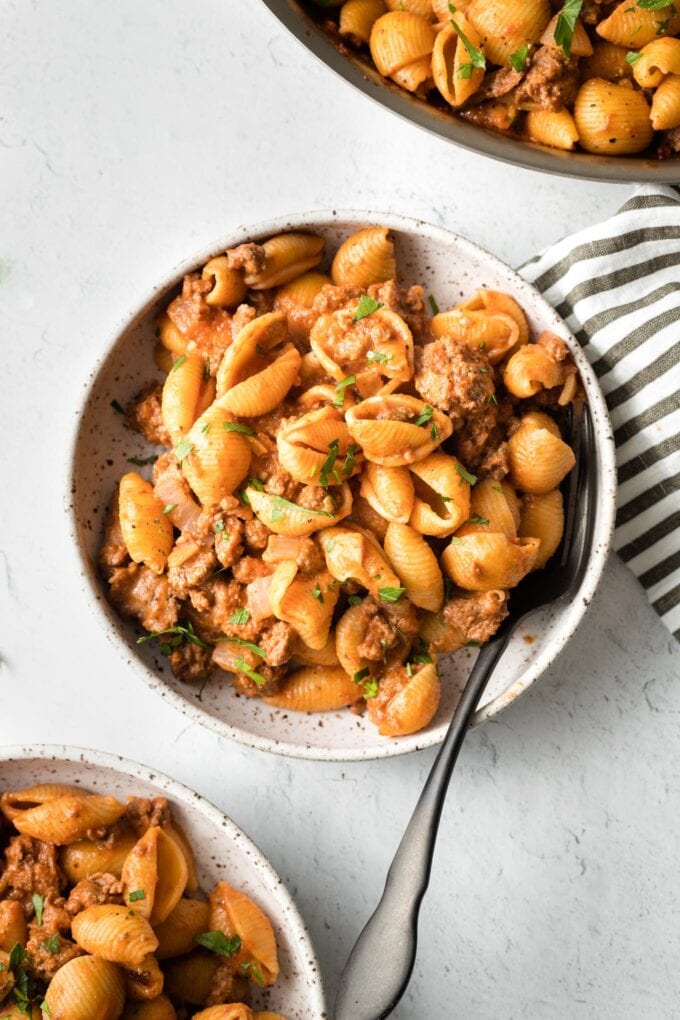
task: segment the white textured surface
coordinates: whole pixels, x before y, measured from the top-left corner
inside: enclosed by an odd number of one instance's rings
[[[172,263],[234,225],[285,212],[330,205],[395,210],[457,228],[515,264],[552,239],[614,211],[628,190],[542,177],[485,161],[413,131],[329,75],[252,0],[157,0],[87,3],[83,0],[0,0],[0,310],[4,356],[0,381],[4,471],[0,539],[1,743],[50,741],[95,746],[143,760],[194,787],[233,816],[268,854],[298,899],[317,943],[330,993],[360,924],[379,894],[385,871],[433,755],[347,766],[285,761],[223,743],[184,720],[136,681],[97,631],[79,590],[62,507],[65,444],[77,392],[122,314]],[[456,1015],[471,1020],[675,1017],[680,994],[677,878],[680,656],[624,567],[614,561],[589,617],[549,676],[497,721],[472,734],[464,749],[445,816],[429,895],[423,908],[420,952],[410,992],[393,1016],[403,1020]]]

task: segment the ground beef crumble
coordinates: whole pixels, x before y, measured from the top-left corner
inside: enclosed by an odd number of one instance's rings
[[[126,411],[126,420],[130,427],[137,431],[151,444],[170,446],[172,442],[163,422],[161,410],[162,387],[160,383],[153,382],[145,386]]]

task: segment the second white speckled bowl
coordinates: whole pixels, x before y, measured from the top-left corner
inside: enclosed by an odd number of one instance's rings
[[[124,802],[128,796],[165,797],[170,801],[173,813],[189,838],[195,854],[199,883],[204,892],[223,879],[249,895],[269,917],[275,930],[282,973],[276,985],[264,990],[255,989],[253,995],[256,1007],[280,1012],[290,1020],[328,1020],[319,968],[309,935],[290,895],[281,880],[262,853],[233,822],[202,797],[161,773],[126,759],[91,750],[43,745],[34,747],[0,747],[0,791],[24,789],[39,783],[74,784],[93,792],[115,796]]]
[[[74,435],[69,499],[74,538],[80,557],[85,592],[105,632],[129,664],[151,688],[199,723],[251,746],[286,755],[329,760],[351,760],[389,757],[441,743],[474,656],[468,648],[442,660],[443,697],[436,717],[426,730],[399,739],[382,738],[372,723],[347,711],[314,716],[285,712],[236,695],[227,678],[212,681],[202,694],[171,676],[166,661],[150,644],[136,645],[136,628],[123,622],[108,604],[94,564],[107,506],[119,477],[129,469],[129,458],[150,453],[140,437],[130,431],[112,407],[112,400],[125,405],[148,380],[159,375],[152,358],[155,319],[186,273],[202,265],[211,256],[246,240],[257,240],[288,229],[306,229],[323,235],[331,252],[353,231],[371,223],[382,223],[394,232],[400,278],[407,283],[422,283],[442,308],[451,306],[483,286],[511,293],[525,310],[534,334],[548,328],[563,337],[573,353],[584,383],[593,420],[601,488],[594,531],[594,551],[577,598],[532,616],[529,625],[515,634],[484,695],[476,724],[497,714],[535,682],[565,646],[586,611],[604,568],[614,525],[616,482],[613,439],[607,410],[598,382],[580,347],[562,320],[537,291],[497,258],[461,236],[423,222],[391,214],[337,211],[300,214],[238,229],[172,269],[150,292],[147,302],[123,320],[103,361],[94,370],[83,398],[83,409]]]

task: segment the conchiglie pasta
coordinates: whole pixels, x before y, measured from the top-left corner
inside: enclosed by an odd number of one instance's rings
[[[680,126],[680,74],[669,74],[656,89],[653,96],[650,116],[652,127],[656,130],[668,130]]]
[[[87,952],[104,960],[132,968],[139,966],[148,954],[154,953],[159,943],[147,920],[127,907],[108,904],[91,906],[77,914],[73,919],[72,930],[74,940]]]
[[[0,900],[0,951],[9,953],[15,944],[25,946],[27,938],[27,925],[23,909],[19,901],[9,900]]]
[[[504,534],[479,530],[466,534],[454,536],[450,544],[442,554],[442,565],[451,579],[458,587],[471,591],[483,591],[500,588],[513,588],[532,569],[538,554],[539,542],[538,538],[526,538],[510,539]]]
[[[370,285],[393,279],[396,274],[394,243],[390,231],[383,227],[369,227],[352,233],[340,246],[332,262],[331,273],[333,283],[337,286],[366,288]]]
[[[210,897],[210,921],[212,930],[221,930],[228,934],[237,934],[241,940],[241,953],[246,963],[252,963],[257,965],[267,986],[275,982],[279,974],[279,965],[275,935],[271,923],[266,915],[250,897],[225,882],[220,882],[215,887]]]
[[[437,711],[441,694],[441,686],[436,665],[432,663],[421,666],[410,678],[404,670],[404,679],[400,689],[385,704],[381,698],[371,699],[367,702],[369,715],[378,727],[380,733],[385,736],[401,736],[416,732],[429,725]]]
[[[540,545],[533,569],[541,569],[554,554],[560,545],[564,529],[564,514],[562,494],[558,489],[544,494],[528,494],[523,497],[519,533],[521,537],[534,537],[539,539]]]
[[[204,1004],[210,993],[216,973],[220,965],[219,957],[207,951],[199,950],[190,954],[172,959],[164,965],[165,982],[164,991],[171,999],[198,1006]]]
[[[285,312],[278,310],[257,316],[241,328],[221,359],[216,376],[217,396],[221,397],[242,382],[268,366],[272,351],[278,346],[284,343],[288,334],[287,320]]]
[[[360,655],[358,649],[365,637],[365,618],[360,605],[349,607],[339,619],[336,626],[336,650],[339,663],[348,676],[352,677],[361,670],[369,668],[369,662]]]
[[[357,464],[358,447],[353,443],[347,426],[338,411],[334,407],[326,406],[311,411],[283,426],[278,432],[277,443],[279,459],[282,465],[294,479],[306,485],[330,484],[334,485],[341,484],[351,476]],[[352,455],[346,460],[351,445]]]
[[[149,954],[143,960],[140,965],[134,968],[125,968],[124,975],[126,998],[135,1001],[144,1001],[157,999],[163,989],[164,977],[157,960],[155,956]]]
[[[623,84],[618,84],[595,78],[587,81],[581,86],[575,102],[574,117],[580,140],[581,146],[589,152],[598,154],[623,155],[640,152],[648,146],[653,134],[650,119],[650,109],[643,94]]]
[[[203,279],[213,279],[213,289],[204,297],[207,305],[220,307],[234,307],[241,303],[246,296],[247,288],[242,271],[230,267],[228,257],[224,255],[210,259],[204,266],[202,272]]]
[[[128,1003],[122,1016],[121,1020],[176,1020],[176,1012],[172,1004],[168,998],[161,994],[159,997],[149,1001]]]
[[[458,305],[456,310],[471,311],[485,310],[493,314],[499,313],[510,317],[517,324],[518,336],[515,347],[525,344],[529,341],[529,325],[525,314],[516,300],[510,295],[484,287],[476,291],[474,295]]]
[[[523,45],[537,42],[548,24],[552,13],[548,0],[471,0],[466,11],[466,16],[479,33],[485,54],[495,64],[506,65],[510,64],[510,56]]]
[[[124,864],[121,877],[125,887],[125,896],[128,907],[150,921],[154,925],[164,921],[178,903],[187,885],[188,870],[185,858],[178,844],[158,826],[151,826],[133,847]]]
[[[481,84],[484,77],[484,70],[472,63],[472,55],[458,33],[459,29],[471,45],[478,49],[482,46],[479,34],[463,15],[458,14],[456,25],[450,24],[437,34],[432,55],[432,73],[435,86],[444,98],[454,107],[460,106],[475,93]]]
[[[415,92],[431,78],[431,56],[435,40],[435,32],[427,19],[405,10],[387,13],[377,20],[373,26],[370,38],[370,51],[375,64],[381,74],[390,77],[409,91]]]
[[[588,57],[592,55],[593,51],[593,46],[589,36],[580,19],[576,19],[572,35],[568,47],[570,56],[575,57]],[[547,26],[542,35],[540,41],[557,48],[561,48],[560,44],[555,41],[555,32],[558,22],[559,14],[555,14]]]
[[[594,43],[592,55],[583,61],[581,65],[584,79],[599,78],[615,81],[633,77],[633,69],[631,63],[626,59],[629,51],[627,47],[619,46],[604,40],[599,40]]]
[[[337,666],[339,662],[336,650],[336,635],[332,630],[325,645],[319,649],[313,649],[308,646],[298,637],[293,641],[293,659],[297,662],[304,665],[333,666]]]
[[[399,580],[378,542],[370,532],[355,525],[351,527],[339,527],[326,530],[319,537],[329,571],[334,578],[342,583],[351,578],[363,585],[373,595],[378,599],[380,589],[399,587]]]
[[[181,898],[165,919],[153,928],[159,943],[155,954],[159,960],[163,960],[186,954],[195,948],[195,938],[198,934],[209,930],[209,905],[203,901],[193,899]]]
[[[323,239],[315,235],[301,232],[290,232],[266,240],[263,245],[265,260],[265,266],[263,270],[245,275],[245,281],[248,287],[259,290],[282,285],[300,276],[320,263],[322,258],[324,243]]]
[[[345,409],[345,397],[348,385],[355,387],[363,397],[392,393],[401,383],[409,380],[413,373],[413,336],[404,319],[393,310],[377,307],[371,315],[358,318],[354,309],[342,309],[319,317],[310,331],[310,346],[322,369],[341,384],[335,392],[339,406]],[[388,382],[382,382],[383,376]]]
[[[67,845],[85,837],[88,831],[112,825],[120,818],[124,811],[123,806],[113,797],[81,793],[77,795],[65,795],[46,801],[15,816],[12,823],[19,832],[32,838],[59,845]]]
[[[125,995],[123,974],[113,963],[97,956],[82,956],[71,960],[62,966],[51,980],[45,996],[44,1012],[53,1020],[118,1020],[123,1011]]]
[[[564,369],[561,363],[554,360],[544,346],[535,343],[526,345],[511,356],[503,371],[503,382],[506,389],[515,396],[525,398],[533,396],[541,390],[558,386],[564,381]]]
[[[130,830],[121,833],[111,845],[93,840],[83,839],[63,848],[60,864],[68,880],[74,884],[97,873],[109,873],[119,878],[126,859],[137,840],[135,833]]]
[[[385,4],[388,10],[393,11],[407,11],[431,20],[433,14],[432,5],[432,0],[385,0]]]
[[[557,111],[539,110],[528,111],[525,120],[525,131],[529,139],[534,142],[551,147],[569,151],[574,150],[579,139],[579,133],[572,115],[567,109]]]
[[[255,1015],[249,1007],[242,1003],[234,1003],[230,1004],[213,1006],[194,1014],[194,1020],[253,1020]]]
[[[71,796],[82,797],[84,792],[81,787],[62,784],[51,784],[47,783],[16,791],[7,791],[0,796],[0,811],[9,822],[25,811],[31,808],[52,800],[65,796]]]
[[[450,418],[419,399],[405,394],[380,397],[372,397],[347,410],[346,419],[351,436],[361,447],[365,457],[375,463],[393,467],[412,464],[425,458],[442,442],[452,434],[452,424]]]
[[[331,574],[325,570],[311,575],[298,575],[297,564],[289,562],[278,563],[269,586],[269,600],[274,614],[278,619],[291,624],[304,643],[311,649],[319,650],[325,647],[328,640],[333,611],[338,599],[338,586]]]
[[[391,522],[388,527],[385,539],[385,550],[406,591],[406,595],[411,602],[420,608],[434,612],[438,611],[443,603],[444,593],[443,577],[435,555],[430,546],[419,533],[407,525]]]
[[[413,509],[409,522],[412,527],[423,534],[434,536],[445,536],[451,534],[470,516],[470,485],[465,476],[466,472],[462,464],[454,457],[437,451],[410,468],[414,482],[415,494]]]
[[[316,271],[311,271],[280,287],[277,291],[274,303],[274,309],[287,312],[311,308],[315,299],[325,286],[332,282],[330,277],[323,273]]]
[[[156,332],[160,343],[164,348],[176,356],[186,353],[189,340],[187,336],[179,330],[166,313],[159,320],[156,328]]]
[[[340,11],[339,30],[341,36],[346,37],[356,44],[369,43],[371,31],[375,22],[386,10],[384,0],[346,0]]]
[[[655,88],[660,85],[665,75],[671,73],[676,75],[680,74],[680,40],[667,37],[656,39],[644,46],[633,66],[633,75],[637,83],[643,88]]]
[[[129,472],[121,478],[118,496],[120,526],[125,544],[132,560],[137,563],[143,563],[157,574],[163,573],[174,539],[172,524],[163,513],[163,504],[155,496],[152,485],[135,472]]]
[[[405,467],[388,467],[367,461],[361,475],[360,492],[375,511],[388,521],[407,524],[413,511],[415,495],[412,476]]]
[[[476,530],[482,529],[494,532],[501,532],[511,539],[517,537],[520,520],[521,505],[516,493],[506,481],[497,482],[489,477],[478,482],[472,491],[470,520]]]
[[[193,424],[196,419],[213,401],[215,394],[215,382],[211,377],[206,378],[206,362],[204,357],[194,352],[179,357],[171,368],[163,387],[161,407],[163,422],[174,444],[178,443]]]
[[[497,364],[512,348],[520,343],[520,328],[514,317],[499,311],[476,311],[463,307],[436,314],[430,324],[435,337],[451,337],[471,346],[480,347],[485,351],[492,365]]]
[[[523,492],[538,493],[546,493],[557,487],[574,466],[575,458],[573,451],[559,436],[559,432],[550,418],[546,415],[527,415],[521,421],[520,428],[509,438],[508,447],[510,466],[510,476],[513,484]]]
[[[313,666],[303,668],[292,673],[277,693],[264,696],[263,700],[271,706],[287,710],[305,712],[320,712],[337,710],[348,706],[359,700],[363,694],[362,688],[354,684],[343,668],[335,667]]]
[[[247,474],[251,459],[251,448],[245,434],[222,408],[217,399],[197,420],[185,439],[174,449],[187,482],[203,506],[213,506],[232,493]]]
[[[246,497],[255,514],[261,522],[275,534],[289,536],[304,536],[329,527],[346,517],[351,512],[352,502],[351,491],[346,483],[336,489],[337,496],[333,496],[334,502],[327,496],[329,509],[309,508],[293,503],[275,495],[260,490],[250,485],[245,488]]]
[[[680,30],[680,16],[674,3],[660,10],[646,9],[629,0],[622,0],[608,17],[597,25],[596,31],[603,39],[622,47],[639,49],[662,35],[673,35]]]

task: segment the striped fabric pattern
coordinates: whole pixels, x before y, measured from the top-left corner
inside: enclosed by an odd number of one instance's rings
[[[520,268],[520,273],[535,285],[559,312],[581,344],[599,379],[611,413],[617,450],[618,502],[614,548],[644,586],[651,604],[676,638],[680,639],[680,195],[674,188],[642,187],[611,219],[570,236]]]

